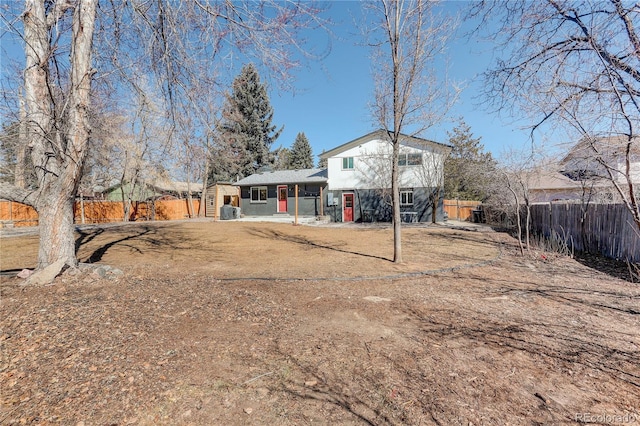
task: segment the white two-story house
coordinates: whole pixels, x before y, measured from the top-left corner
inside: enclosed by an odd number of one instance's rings
[[[324,153],[319,157],[327,160],[327,187],[325,200],[325,214],[330,215],[333,221],[390,221],[392,216],[391,199],[392,146],[386,131],[377,130]],[[432,220],[432,213],[435,208],[436,220],[443,220],[443,206],[442,202],[444,161],[452,149],[449,145],[420,138],[402,135],[399,160],[400,184],[400,198],[403,221],[423,222]]]

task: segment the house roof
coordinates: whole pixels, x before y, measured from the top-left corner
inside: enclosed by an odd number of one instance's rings
[[[158,181],[152,183],[148,183],[148,186],[159,192],[186,192],[189,185],[192,192],[193,193],[202,191],[202,183],[191,182],[190,184],[185,182],[158,180]],[[116,183],[101,191],[106,193],[111,192],[121,187],[120,183]]]
[[[381,139],[385,140],[388,136],[387,130],[379,129],[325,152],[320,155],[320,158],[324,159],[338,155],[341,153],[371,140]],[[442,149],[452,149],[450,145],[437,142],[413,136],[409,136],[404,134],[400,134],[402,145],[422,149],[427,145],[437,146]]]
[[[578,180],[574,180],[559,171],[561,165],[554,163],[539,167],[527,173],[528,186],[529,190],[547,191],[554,190],[581,190],[584,184],[585,183]],[[606,186],[606,183],[598,179],[590,182],[588,186],[592,186],[598,188]]]
[[[582,139],[572,147],[566,156],[561,161],[562,166],[577,162],[583,163],[587,161],[594,163],[597,156],[608,162],[612,160],[625,157],[628,140],[627,136],[608,136],[610,137],[587,138]],[[640,161],[640,138],[637,137],[631,140],[631,149],[630,151],[632,160]]]
[[[286,170],[274,171],[270,171],[253,174],[234,183],[239,186],[262,185],[284,184],[307,183],[323,183],[327,182],[327,169],[322,169],[315,168],[311,169]]]
[[[207,189],[214,188],[217,186],[223,187],[224,186],[230,186],[234,187],[237,186],[235,182],[221,181],[219,181],[208,185],[207,188]]]
[[[550,171],[542,172],[538,171],[531,174],[529,184],[529,190],[549,190],[572,189],[576,189],[581,188],[580,182],[574,181],[557,171]]]
[[[175,181],[157,181],[149,185],[160,191],[171,192],[187,192],[190,187],[191,192],[201,192],[203,187],[202,183],[191,182],[191,183]]]

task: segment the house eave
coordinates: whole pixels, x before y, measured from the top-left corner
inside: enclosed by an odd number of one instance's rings
[[[387,136],[388,132],[382,129],[378,129],[365,135],[348,142],[323,153],[319,157],[322,159],[328,159],[357,146],[375,139],[380,139],[384,140]],[[401,134],[400,135],[402,139],[401,145],[419,148],[428,145],[437,146],[438,148],[450,151],[453,147],[450,145],[418,137]]]
[[[239,187],[255,186],[281,185],[302,184],[326,184],[328,180],[326,169],[304,169],[300,170],[285,170],[281,171],[257,173],[247,177],[235,183]]]

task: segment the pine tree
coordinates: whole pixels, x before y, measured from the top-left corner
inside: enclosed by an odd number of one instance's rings
[[[280,147],[274,151],[274,170],[285,170],[290,169],[289,164],[289,160],[291,151],[287,148],[283,147]]]
[[[19,141],[18,134],[19,122],[15,122],[8,125],[4,125],[0,135],[0,181],[14,183],[15,175],[15,168],[17,161],[16,150]]]
[[[245,176],[245,166],[249,161],[249,154],[246,149],[246,144],[241,135],[228,133],[223,135],[219,135],[217,139],[213,144],[211,150],[211,161],[208,181],[213,183],[218,182],[233,182],[240,178]]]
[[[21,188],[37,187],[37,179],[30,156],[26,155],[26,147],[20,144],[20,140],[19,131],[20,123],[16,122],[4,125],[0,131],[0,182],[7,182],[12,183]],[[22,149],[22,155],[20,155],[20,149]]]
[[[496,164],[490,153],[485,153],[481,138],[474,138],[469,126],[462,119],[452,132],[448,132],[449,138],[449,144],[453,146],[452,152],[445,162],[444,167],[444,180],[445,198],[455,198],[473,200],[484,200],[487,196],[486,189]]]
[[[326,158],[324,158],[320,157],[318,161],[317,167],[320,168],[327,168],[327,164],[328,162]],[[323,149],[320,155],[323,155],[326,151]]]
[[[289,158],[289,169],[306,169],[313,168],[313,158],[311,146],[306,136],[303,132],[299,132],[292,146]]]
[[[260,168],[266,166],[273,166],[275,156],[270,152],[270,148],[282,132],[282,128],[276,131],[276,126],[272,125],[273,111],[267,93],[266,86],[261,83],[259,75],[253,64],[248,64],[243,67],[240,73],[233,82],[231,92],[227,97],[223,112],[222,122],[219,128],[222,143],[220,149],[214,149],[213,163],[229,163],[229,167],[234,170],[227,170],[227,175],[236,172],[239,177],[245,177],[255,172]],[[218,158],[225,155],[225,146],[235,146],[233,158],[225,159]],[[226,174],[221,169],[217,173]],[[214,181],[217,176],[213,175]]]

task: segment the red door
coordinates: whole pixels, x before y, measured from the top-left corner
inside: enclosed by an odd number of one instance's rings
[[[287,212],[287,205],[288,187],[286,186],[279,186],[277,187],[278,193],[278,205],[277,212]]]
[[[350,193],[346,194],[343,194],[343,222],[350,222],[354,220],[353,213],[354,198],[354,194]]]

